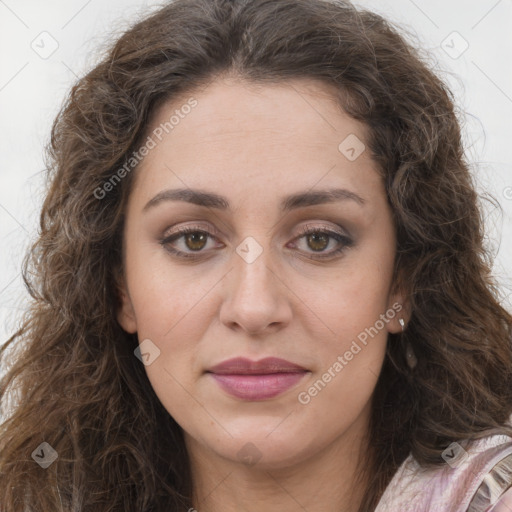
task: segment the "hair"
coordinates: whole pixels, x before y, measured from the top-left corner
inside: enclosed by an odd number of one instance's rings
[[[484,218],[464,151],[453,95],[420,54],[391,23],[375,13],[357,9],[345,0],[175,0],[139,21],[114,42],[98,64],[73,86],[53,125],[47,150],[48,186],[40,217],[40,233],[23,260],[23,278],[31,298],[19,329],[1,349],[2,362],[9,355],[11,364],[0,382],[3,422],[0,426],[0,512],[46,510],[107,512],[116,510],[157,512],[185,510],[192,506],[192,478],[181,429],[160,403],[135,352],[138,336],[124,332],[115,318],[119,300],[118,278],[123,269],[121,252],[124,212],[135,172],[130,172],[99,199],[97,193],[143,144],[151,117],[158,106],[206,86],[225,74],[265,86],[305,77],[334,87],[341,108],[368,127],[367,146],[381,173],[397,232],[394,282],[410,302],[410,320],[403,334],[389,334],[386,355],[372,400],[365,498],[358,512],[372,511],[394,473],[410,452],[423,467],[444,464],[441,453],[453,440],[471,441],[491,434],[512,434],[508,420],[512,410],[512,317],[500,304],[498,288],[491,274],[492,259],[484,243]],[[58,459],[44,471],[30,456],[45,441],[58,453]],[[410,342],[419,361],[412,371],[406,363],[405,349]]]

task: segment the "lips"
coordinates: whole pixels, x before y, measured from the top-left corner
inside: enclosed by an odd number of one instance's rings
[[[306,369],[298,365],[282,359],[273,357],[268,357],[258,361],[254,361],[244,358],[236,358],[225,361],[209,369],[208,372],[219,374],[261,375],[276,373],[283,373],[304,372]]]
[[[246,400],[263,400],[275,397],[294,386],[309,372],[301,366],[279,358],[269,357],[258,361],[253,361],[243,358],[230,359],[212,367],[207,371],[225,392],[234,397]]]

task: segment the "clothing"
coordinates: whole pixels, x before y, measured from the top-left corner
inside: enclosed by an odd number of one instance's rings
[[[400,466],[382,496],[374,512],[512,512],[512,438],[504,435],[493,435],[472,442],[464,448],[458,443],[453,443],[443,453],[443,458],[448,461],[442,468],[422,469],[411,454]]]

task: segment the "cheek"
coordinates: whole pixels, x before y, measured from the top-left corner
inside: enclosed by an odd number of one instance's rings
[[[198,324],[191,321],[203,317],[203,309],[209,304],[209,295],[221,276],[218,272],[206,272],[197,267],[175,264],[159,243],[135,243],[126,263],[130,294],[136,317],[139,336],[153,337],[166,341],[171,339],[176,331],[181,332],[183,323],[188,324],[187,328],[193,328],[188,332],[191,337]]]
[[[185,432],[194,433],[195,437],[200,438],[205,428],[212,436],[215,430],[207,409],[201,404],[204,402],[194,386],[195,381],[190,370],[193,362],[172,346],[162,352],[161,357],[150,366],[146,366],[146,372],[152,388],[160,402],[168,413],[181,427]],[[168,356],[172,357],[171,363]]]
[[[367,404],[375,388],[385,356],[388,335],[387,324],[395,315],[395,310],[388,307],[389,272],[378,265],[365,264],[363,268],[346,273],[343,279],[335,280],[321,301],[326,305],[319,314],[323,325],[329,327],[323,329],[324,335],[316,338],[315,349],[320,364],[318,370],[309,382],[300,389],[299,402],[304,406],[311,417],[322,417],[322,423],[330,425],[335,430],[357,416]]]
[[[332,335],[332,340],[343,340],[343,344],[349,343],[361,333],[372,327],[378,322],[378,329],[385,331],[381,334],[386,338],[386,329],[382,329],[382,322],[379,322],[380,315],[385,314],[389,308],[389,292],[391,283],[392,265],[391,259],[384,264],[381,259],[358,254],[354,259],[335,274],[320,288],[315,288],[315,303],[312,308],[318,316],[322,323]],[[391,319],[393,312],[387,316]]]

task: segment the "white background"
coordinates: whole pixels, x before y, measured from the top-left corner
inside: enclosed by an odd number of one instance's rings
[[[29,243],[37,234],[39,212],[43,195],[43,149],[49,138],[50,126],[67,92],[75,80],[92,67],[98,58],[98,49],[139,17],[155,9],[161,2],[129,0],[44,0],[0,0],[0,155],[0,345],[14,332],[18,315],[26,306],[26,294],[20,274],[20,263]],[[479,192],[487,191],[497,198],[503,208],[503,213],[489,211],[487,217],[490,244],[496,257],[494,270],[504,297],[505,307],[512,310],[512,133],[509,121],[512,117],[512,0],[356,0],[356,4],[376,11],[407,29],[429,55],[431,61],[450,85],[464,114],[463,129]],[[38,47],[40,52],[50,51],[53,45],[59,45],[52,55],[43,59],[31,46]]]

